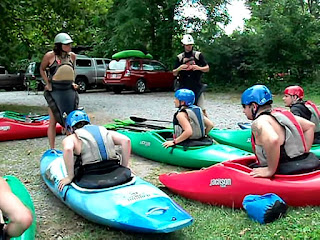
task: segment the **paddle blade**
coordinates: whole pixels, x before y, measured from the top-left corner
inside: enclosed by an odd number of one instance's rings
[[[147,121],[147,119],[133,116],[130,116],[130,119],[135,122],[143,122]]]

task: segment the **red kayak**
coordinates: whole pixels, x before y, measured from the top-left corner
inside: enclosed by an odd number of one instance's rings
[[[49,120],[37,121],[29,123],[27,122],[6,118],[0,118],[0,141],[2,141],[24,139],[34,138],[47,136],[47,131],[49,124]],[[60,134],[62,130],[62,127],[58,124],[57,123],[56,130],[57,134]]]
[[[320,170],[315,171],[308,173],[293,175],[276,175],[272,178],[254,178],[248,174],[253,170],[247,166],[255,161],[255,155],[228,161],[200,170],[180,173],[172,173],[160,175],[159,180],[168,188],[172,191],[187,198],[214,205],[222,205],[234,208],[242,208],[242,202],[244,197],[249,194],[257,194],[274,193],[278,195],[290,206],[295,206],[320,205]]]

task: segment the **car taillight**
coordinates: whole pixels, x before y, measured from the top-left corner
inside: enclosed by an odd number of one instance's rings
[[[131,73],[130,74],[130,70],[126,70],[124,75],[125,77],[129,77]]]

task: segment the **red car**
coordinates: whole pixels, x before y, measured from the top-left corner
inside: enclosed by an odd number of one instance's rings
[[[155,60],[134,58],[127,58],[129,59],[112,60],[109,64],[105,74],[104,83],[107,87],[112,89],[116,93],[121,93],[122,90],[127,89],[132,89],[138,93],[143,93],[148,89],[150,90],[162,88],[163,89],[174,89],[175,78],[173,75],[172,71],[168,71],[168,69],[160,62]]]

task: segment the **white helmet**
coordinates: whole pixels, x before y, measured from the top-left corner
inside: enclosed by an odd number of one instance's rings
[[[183,37],[183,39],[181,41],[182,44],[187,45],[192,45],[194,44],[194,40],[192,36],[189,34],[185,34]]]
[[[73,41],[70,36],[66,33],[61,33],[57,34],[54,40],[54,43],[58,43],[67,44],[74,42]]]

